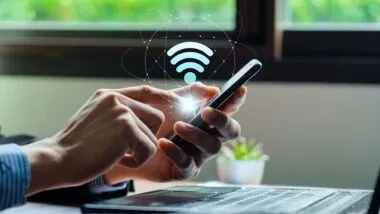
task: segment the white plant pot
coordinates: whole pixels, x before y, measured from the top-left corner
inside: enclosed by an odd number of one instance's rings
[[[221,182],[233,184],[244,184],[257,185],[261,184],[264,172],[265,164],[264,160],[257,161],[243,160],[229,160],[225,158],[219,157],[216,159],[217,165],[217,171],[218,177]]]

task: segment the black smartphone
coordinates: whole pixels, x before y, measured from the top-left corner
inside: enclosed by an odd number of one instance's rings
[[[260,71],[262,67],[262,63],[256,59],[252,59],[234,75],[223,85],[221,89],[221,93],[210,100],[207,105],[202,107],[210,107],[215,109],[219,109],[240,87],[253,77]],[[189,154],[193,154],[199,150],[192,144],[184,140],[177,135],[176,135],[170,140],[178,146],[185,152]],[[190,124],[203,130],[207,124],[201,119],[200,110],[197,114],[189,123]]]

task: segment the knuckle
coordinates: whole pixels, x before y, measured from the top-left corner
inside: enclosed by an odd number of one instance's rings
[[[131,113],[132,111],[129,107],[121,105],[116,106],[114,109],[113,107],[113,111],[115,115],[115,116],[119,116],[127,113]]]
[[[109,90],[106,89],[99,89],[95,91],[95,96],[100,96],[104,94]]]
[[[132,117],[131,113],[126,113],[125,115],[121,116],[119,116],[116,120],[116,124],[123,130],[125,130],[131,128],[133,125]]]
[[[194,83],[190,85],[190,90],[192,90],[190,91],[195,90],[202,87],[203,85],[203,84],[199,82],[195,82],[197,83]]]
[[[175,92],[171,91],[164,91],[165,94],[166,92],[167,97],[173,98],[177,98],[178,96]]]
[[[106,106],[114,106],[118,105],[119,101],[118,103],[118,94],[116,93],[111,92],[107,92],[105,97],[103,100],[103,102],[104,102]]]
[[[142,85],[141,88],[141,92],[145,94],[152,94],[153,92],[153,88],[149,85]]]
[[[153,111],[153,118],[151,119],[154,119],[156,123],[160,125],[164,123],[165,121],[165,116],[163,112],[159,110],[155,109]]]

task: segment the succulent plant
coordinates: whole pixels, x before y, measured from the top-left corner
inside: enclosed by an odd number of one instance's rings
[[[250,139],[246,139],[245,137],[241,137],[237,139],[230,142],[222,147],[221,154],[222,157],[232,160],[261,160],[265,161],[270,159],[268,155],[264,153],[263,147],[263,143],[259,142],[257,142],[254,138]]]

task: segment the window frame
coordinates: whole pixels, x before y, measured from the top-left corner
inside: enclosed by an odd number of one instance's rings
[[[278,28],[278,0],[237,0],[238,8],[242,16],[237,18],[238,22],[245,20],[244,26],[239,24],[238,28],[243,33],[239,41],[254,49],[264,66],[262,70],[253,81],[296,83],[333,83],[376,84],[380,83],[380,62],[379,58],[380,40],[364,45],[359,41],[370,41],[380,37],[380,32],[360,31],[330,31],[282,30]],[[127,39],[114,44],[105,42],[101,44],[95,40],[84,43],[74,44],[69,42],[64,44],[0,44],[0,74],[10,75],[55,76],[96,78],[100,77],[111,78],[130,78],[131,76],[122,71],[120,64],[120,57],[134,40]],[[249,59],[245,52],[236,50],[237,65],[242,65]],[[224,80],[229,77],[230,71],[226,72],[218,72],[212,79],[219,80]],[[229,49],[220,45],[217,49],[218,54],[224,54]],[[255,35],[250,27],[257,24],[260,34]],[[142,60],[140,55],[131,56],[137,63]],[[258,25],[253,14],[263,19]],[[152,74],[153,79],[162,79],[162,76]],[[257,7],[259,12],[254,13],[250,10]],[[181,78],[181,75],[175,76],[173,78]]]
[[[380,39],[380,31],[365,30],[358,28],[348,30],[342,27],[329,30],[321,28],[315,30],[299,28],[284,29],[278,28],[278,31],[281,36],[281,47],[279,50],[279,58],[284,67],[289,68],[278,79],[285,81],[328,83],[380,84],[380,72],[378,72],[380,65]],[[276,3],[277,23],[280,23],[280,11],[284,9],[285,1],[278,0]]]
[[[380,35],[380,31],[350,31],[346,30],[338,31],[333,31],[320,30],[316,31],[296,30],[284,30],[283,35],[283,57],[339,57],[372,58],[376,58],[380,57]]]
[[[317,24],[314,28],[310,25],[303,25],[291,27],[287,24],[281,27],[283,39],[282,52],[282,57],[286,58],[297,57],[325,57],[327,58],[332,57],[371,58],[380,56],[380,40],[375,38],[380,38],[380,30],[371,30],[367,24],[364,28],[355,24]],[[288,0],[277,0],[277,13],[280,19],[285,19],[285,14],[287,9]],[[282,20],[278,20],[279,24]]]

